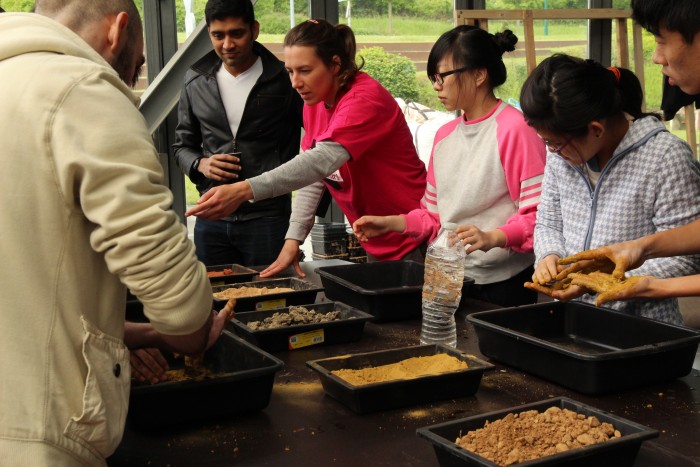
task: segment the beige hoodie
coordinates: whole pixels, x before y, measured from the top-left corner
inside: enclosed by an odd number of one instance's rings
[[[128,399],[129,375],[128,352],[122,344],[126,285],[143,301],[145,313],[159,332],[177,335],[193,333],[203,325],[211,311],[211,291],[204,266],[195,259],[194,248],[172,208],[172,193],[162,184],[163,172],[133,94],[119,78],[116,72],[76,34],[50,19],[33,14],[0,13],[0,185],[2,189],[0,241],[0,285],[0,465],[102,465],[121,440]]]

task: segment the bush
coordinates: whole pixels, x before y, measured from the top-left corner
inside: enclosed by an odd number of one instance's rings
[[[434,89],[433,86],[424,72],[417,73],[416,79],[418,95],[416,102],[438,111],[445,111],[444,106],[438,98],[437,93]]]
[[[34,4],[34,0],[0,0],[0,6],[4,9],[9,12],[29,12]]]
[[[392,54],[385,52],[383,48],[379,47],[362,48],[358,54],[364,59],[365,63],[363,70],[379,82],[395,97],[399,97],[407,101],[415,101],[418,97],[418,92],[416,84],[416,67],[410,59],[398,54]]]
[[[527,67],[524,60],[517,61],[515,60],[504,60],[507,71],[507,78],[505,83],[494,89],[495,95],[506,102],[510,99],[520,100],[520,92],[523,84],[528,77]]]
[[[277,34],[284,35],[290,30],[290,20],[289,15],[281,15],[278,13],[264,13],[260,15],[256,15],[256,19],[260,24],[260,34]],[[306,19],[305,15],[295,14],[295,24],[298,24]]]

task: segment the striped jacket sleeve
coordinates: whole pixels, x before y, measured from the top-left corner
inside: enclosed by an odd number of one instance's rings
[[[520,253],[529,253],[533,252],[534,233],[537,211],[541,195],[546,153],[545,144],[517,113],[518,119],[510,118],[504,122],[499,122],[498,137],[498,147],[511,199],[517,207],[517,212],[506,221],[505,225],[498,227],[506,236],[505,247]]]

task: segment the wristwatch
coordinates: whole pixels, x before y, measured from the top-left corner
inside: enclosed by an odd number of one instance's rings
[[[190,170],[190,173],[196,173],[197,170],[199,165],[202,158],[203,157],[198,157],[193,163]]]

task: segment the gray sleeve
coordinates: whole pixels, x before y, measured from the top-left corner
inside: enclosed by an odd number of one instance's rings
[[[293,239],[303,243],[314,224],[316,211],[324,190],[325,186],[320,180],[297,191],[294,200],[290,221],[290,226],[284,239]]]
[[[341,144],[330,141],[318,142],[316,147],[311,149],[276,168],[258,176],[247,179],[252,189],[254,196],[253,201],[258,201],[286,194],[302,188],[319,181],[336,171],[350,159],[350,154]]]

